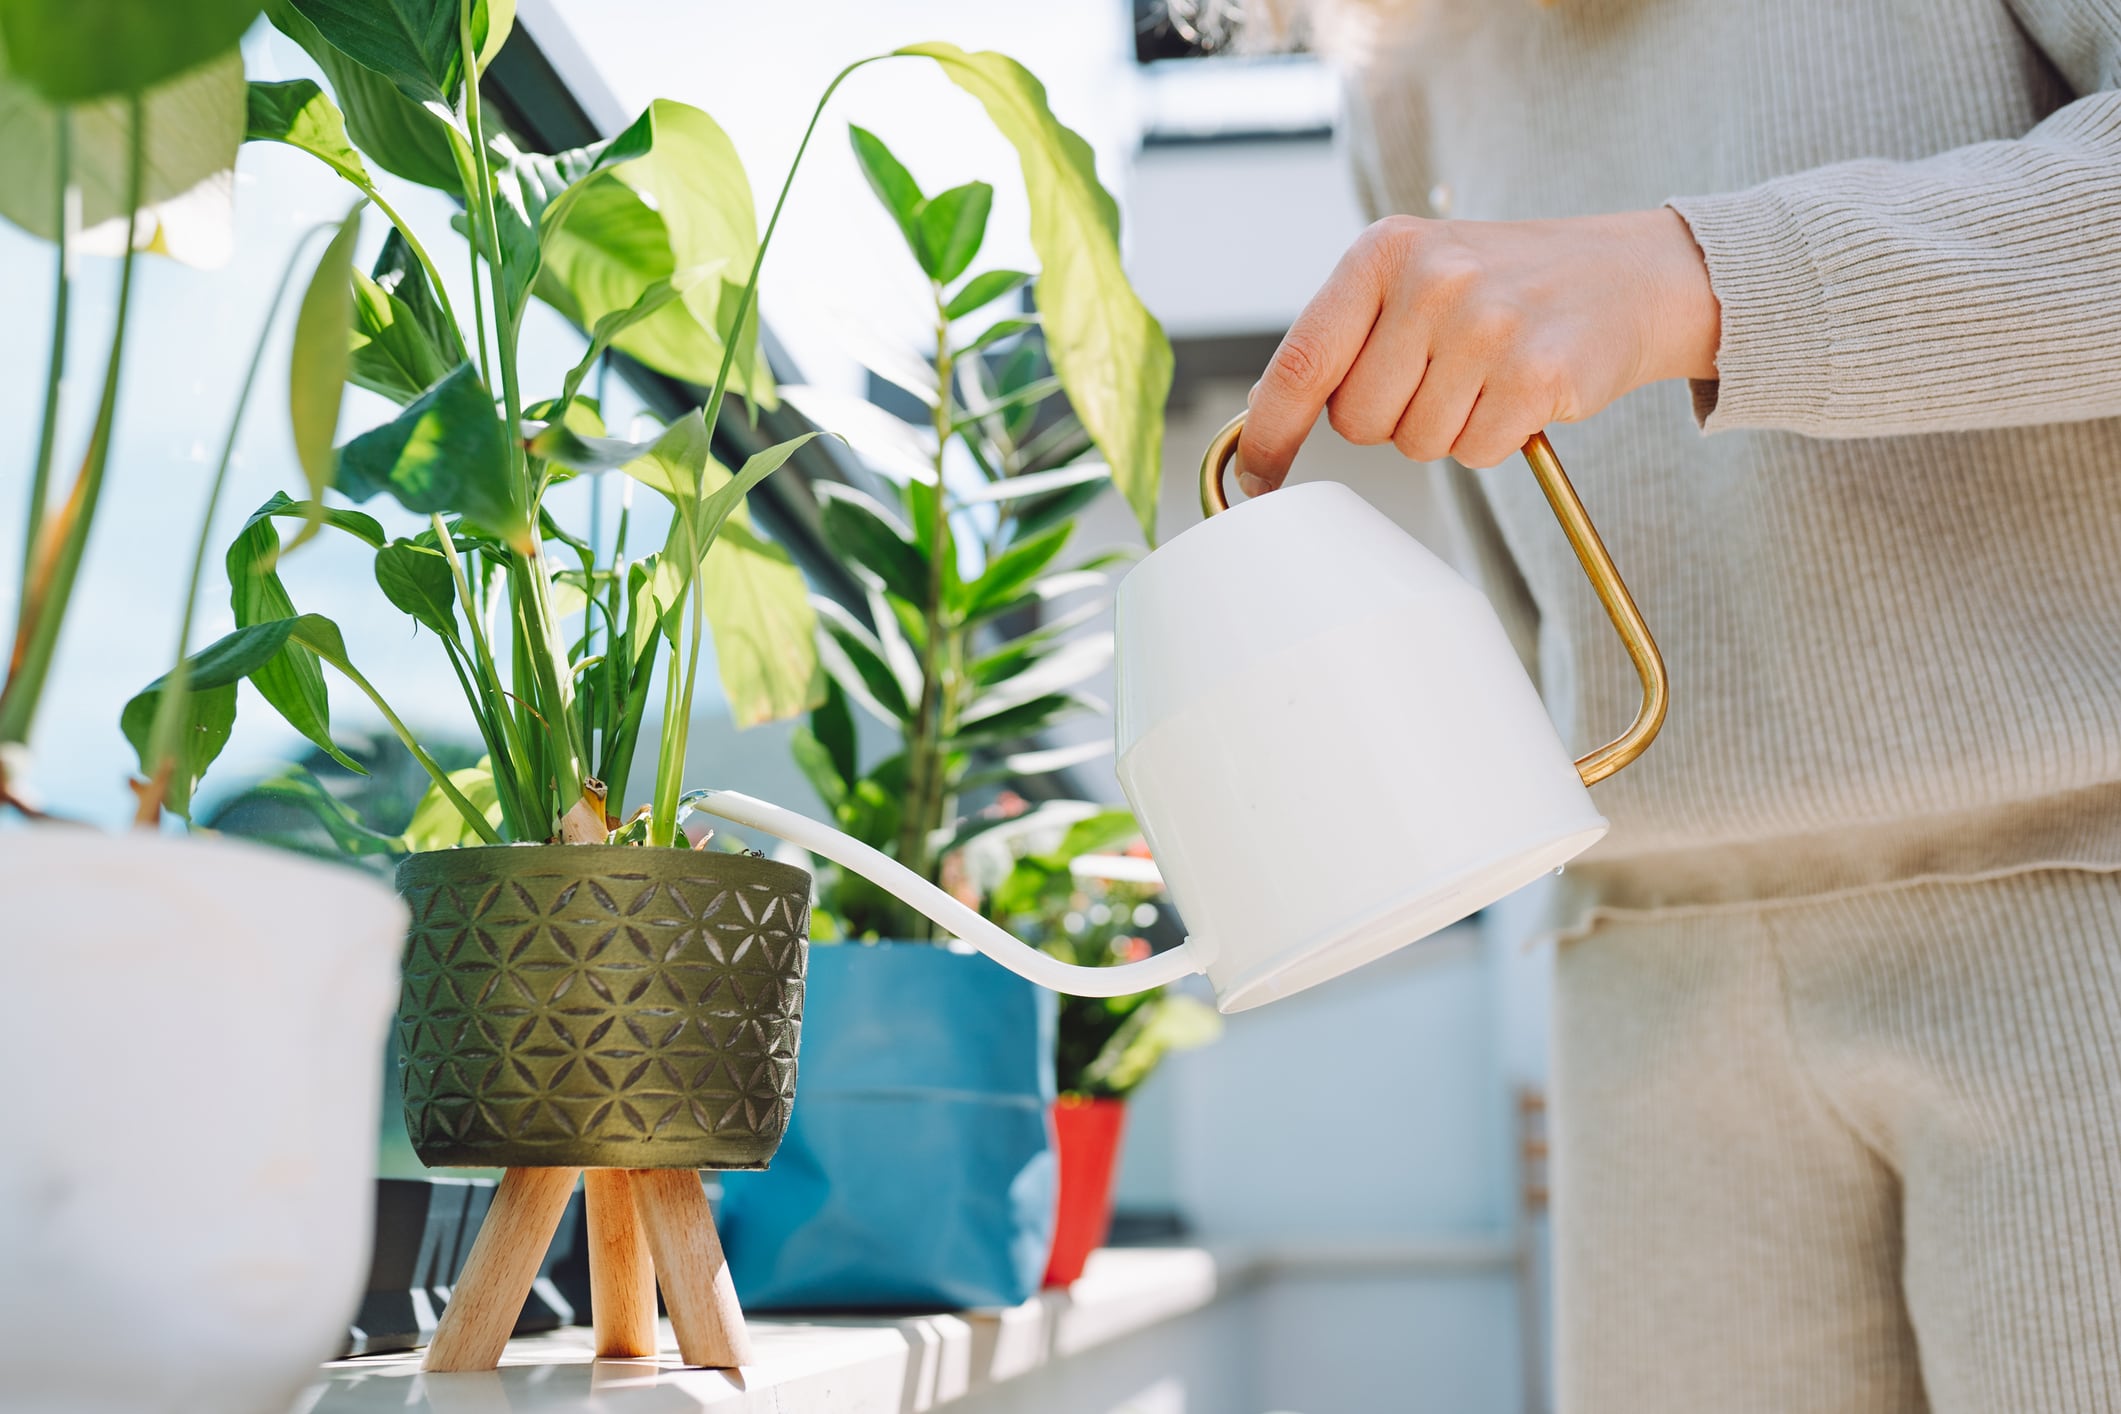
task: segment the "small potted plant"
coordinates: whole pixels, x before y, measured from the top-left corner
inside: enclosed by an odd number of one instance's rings
[[[1048,1287],[1071,1284],[1108,1234],[1128,1098],[1170,1053],[1206,1045],[1221,1034],[1221,1018],[1207,1002],[1169,987],[1113,998],[1061,997],[1056,1060],[1059,1095],[1053,1111],[1060,1170],[1058,1219],[1044,1282]],[[1136,961],[1151,954],[1147,932],[1166,922],[1162,884],[1129,811],[1109,810],[1063,825],[1002,838],[998,851],[984,836],[967,868],[985,899],[983,912],[1010,931],[1066,962],[1095,967]]]
[[[874,446],[853,414],[837,423],[895,486],[885,498],[828,486],[820,515],[824,536],[869,587],[866,617],[820,600],[823,657],[833,684],[795,743],[796,757],[840,828],[948,887],[959,851],[994,822],[960,817],[965,795],[1087,759],[1103,748],[1038,750],[1037,736],[1092,705],[1076,688],[1110,660],[1110,633],[1080,634],[1124,554],[1071,555],[1076,512],[1116,484],[1149,528],[1170,350],[1118,270],[1116,216],[1080,140],[1046,115],[1059,163],[1025,154],[1034,243],[1044,263],[1032,312],[1015,295],[1031,274],[978,267],[992,191],[980,181],[929,194],[874,133],[851,129],[854,153],[930,290],[936,327],[924,377],[898,373],[929,409],[921,456],[903,456],[911,428]],[[1050,1248],[1057,1175],[1049,1128],[1056,1003],[1049,993],[938,937],[927,919],[861,878],[835,869],[820,876],[819,935],[839,945],[813,949],[806,1103],[787,1140],[800,1161],[725,1184],[729,1260],[747,1300],[782,1307],[956,1307],[1013,1304],[1036,1291]],[[852,712],[859,709],[890,727],[899,745],[878,760],[861,760]],[[810,390],[788,389],[789,399],[826,421],[838,410]],[[1128,417],[1112,415],[1116,387]]]
[[[0,1156],[0,1354],[10,1405],[47,1411],[283,1410],[343,1337],[367,1255],[379,1050],[395,992],[405,909],[380,882],[246,844],[159,832],[163,800],[182,795],[176,758],[226,731],[233,690],[183,653],[151,704],[125,723],[144,751],[134,830],[118,837],[56,819],[38,807],[33,732],[106,484],[128,354],[131,327],[142,251],[212,265],[229,246],[231,174],[243,129],[245,84],[237,41],[258,5],[125,0],[89,23],[72,6],[31,0],[0,10],[0,96],[12,164],[0,214],[55,246],[51,336],[41,432],[29,470],[24,552],[0,704],[0,961],[23,1005],[0,1035],[0,1064],[21,1078]],[[69,483],[56,477],[71,284],[90,269],[83,256],[115,256],[117,306],[85,452]],[[208,500],[208,522],[259,361],[254,354]],[[116,1333],[95,1360],[79,1357],[89,1331]],[[182,617],[187,634],[202,578],[196,561]],[[298,248],[279,287],[283,294],[308,251]]]

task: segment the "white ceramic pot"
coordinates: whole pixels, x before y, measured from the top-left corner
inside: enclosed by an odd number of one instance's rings
[[[8,1000],[0,1046],[0,1410],[58,1414],[281,1414],[342,1340],[364,1281],[369,1253],[383,1045],[396,994],[406,910],[382,882],[324,863],[228,841],[45,829],[0,833],[0,973]]]

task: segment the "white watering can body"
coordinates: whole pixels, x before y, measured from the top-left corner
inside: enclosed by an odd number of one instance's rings
[[[1586,787],[1638,756],[1663,722],[1667,685],[1657,649],[1542,434],[1524,452],[1644,679],[1643,709],[1626,735],[1579,761],[1571,761],[1490,603],[1449,567],[1344,485],[1297,485],[1228,510],[1220,483],[1243,418],[1219,432],[1202,466],[1204,521],[1151,553],[1118,589],[1116,741],[1119,780],[1190,935],[1182,947],[1121,967],[1077,967],[1029,947],[886,855],[807,817],[727,791],[708,795],[703,810],[780,837],[866,877],[1032,982],[1079,995],[1124,995],[1204,971],[1224,1012],[1241,1011],[1329,979],[1468,916],[1575,857],[1607,830]]]

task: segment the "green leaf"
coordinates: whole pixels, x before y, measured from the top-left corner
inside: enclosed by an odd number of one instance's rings
[[[913,604],[927,603],[929,574],[927,558],[878,502],[860,492],[836,483],[818,482],[813,489],[818,493],[820,526],[827,543],[848,562],[868,571],[891,593]]]
[[[704,562],[697,591],[702,594],[720,679],[734,725],[740,729],[800,714],[822,701],[824,680],[817,649],[816,620],[804,579],[785,549],[759,538],[747,525],[732,522],[722,528]]]
[[[992,561],[978,579],[965,587],[958,613],[963,619],[976,617],[1016,598],[1059,554],[1072,534],[1075,524],[1070,520],[1006,550]]]
[[[1101,463],[1087,461],[1051,470],[1004,478],[955,497],[957,504],[962,505],[1017,501],[1087,484],[1100,489],[1109,481],[1109,469]]]
[[[956,350],[958,356],[977,352],[1003,340],[1019,335],[1038,327],[1038,322],[1035,318],[1018,316],[1001,319],[984,330],[969,343]]]
[[[459,331],[444,309],[429,281],[425,269],[405,237],[394,227],[388,231],[371,274],[374,283],[406,307],[430,343],[444,359],[443,373],[468,359]]]
[[[694,408],[672,423],[640,455],[620,464],[625,474],[670,499],[674,505],[694,502],[700,497],[704,473],[711,459],[711,441],[700,410]],[[594,441],[582,439],[593,447]]]
[[[1143,1083],[1168,1053],[1208,1045],[1222,1034],[1223,1021],[1216,1010],[1197,998],[1180,993],[1165,993],[1139,1005],[1126,1019],[1085,1069],[1083,1080],[1100,1093],[1122,1098]]]
[[[502,49],[513,30],[517,0],[474,0],[471,28],[477,49],[477,67],[482,74]]]
[[[1097,180],[1092,150],[1082,138],[1053,118],[1042,85],[1020,65],[997,52],[968,53],[948,43],[930,43],[897,51],[932,58],[952,81],[979,100],[996,127],[1018,152],[1031,209],[1031,240],[1042,266],[1036,293],[1051,361],[1076,411],[1113,470],[1113,477],[1152,542],[1162,453],[1163,418],[1173,367],[1169,342],[1126,280],[1119,254],[1117,206]]]
[[[727,325],[758,251],[752,189],[728,135],[705,113],[684,104],[658,99],[644,116],[653,123],[654,141],[650,151],[593,179],[582,189],[560,226],[545,231],[538,294],[584,328],[636,302],[651,283],[683,271],[719,266],[725,278],[704,280],[682,290],[682,304],[666,306],[613,339],[613,346],[666,374],[704,387],[713,383],[723,355]],[[774,406],[774,384],[750,318],[729,385],[759,406]]]
[[[1042,862],[1052,868],[1064,869],[1076,859],[1085,855],[1107,853],[1131,843],[1141,836],[1140,825],[1131,811],[1123,809],[1104,810],[1073,823],[1057,846],[1042,857]]]
[[[32,86],[48,102],[72,104],[144,90],[231,51],[262,9],[260,0],[0,0],[0,40],[4,40],[7,70]]]
[[[420,800],[402,838],[408,851],[421,852],[483,843],[456,806],[438,787],[432,784]],[[501,828],[502,813],[490,763],[484,760],[477,766],[446,773],[451,782],[495,830]]]
[[[307,520],[310,508],[277,493],[249,518],[225,555],[225,564],[231,587],[230,603],[238,628],[297,617],[297,610],[275,568],[282,548],[271,518],[286,515]],[[299,644],[291,644],[248,675],[263,697],[297,731],[341,764],[362,775],[366,769],[338,749],[330,734],[330,710],[327,686],[315,655]],[[327,510],[327,522],[380,541],[382,532],[372,519],[351,511]],[[367,522],[365,526],[345,524],[349,521]]]
[[[944,305],[945,318],[953,321],[963,318],[1029,282],[1033,276],[1026,272],[996,269],[983,272],[973,277]]]
[[[1076,694],[1065,693],[1042,696],[986,716],[961,723],[957,743],[960,749],[970,749],[1023,739],[1043,731],[1064,714],[1095,707],[1095,703]]]
[[[234,49],[147,91],[143,98],[144,137],[141,216],[134,244],[196,266],[214,267],[226,262],[233,242],[233,169],[244,131],[246,92],[240,56]],[[131,106],[126,98],[108,98],[73,108],[70,178],[80,191],[82,234],[74,249],[85,254],[115,254],[123,249],[126,228]],[[56,109],[18,79],[0,73],[0,215],[42,240],[55,240]]]
[[[463,360],[461,346],[445,357],[405,301],[357,270],[351,272],[353,324],[348,373],[351,382],[403,405],[413,401]]]
[[[490,396],[469,362],[459,367],[389,422],[348,442],[339,452],[336,488],[358,502],[385,491],[405,507],[420,514],[460,514],[523,550],[533,543],[527,513],[514,499],[507,438]]]
[[[188,822],[191,817],[191,800],[201,778],[229,741],[237,711],[237,689],[233,684],[210,689],[187,688],[173,753],[173,765],[163,798],[163,807]],[[121,714],[121,729],[135,751],[143,777],[150,777],[157,768],[150,760],[150,739],[162,688],[158,685],[137,695],[127,703]]]
[[[458,31],[458,0],[291,0],[327,42],[357,62],[389,79],[408,99],[421,104],[453,105],[464,73]]]
[[[948,284],[964,273],[981,246],[994,192],[990,184],[975,181],[938,194],[921,205],[918,218],[922,242],[932,262],[928,272],[937,282]]]
[[[811,727],[797,727],[791,738],[791,753],[797,765],[829,811],[836,814],[844,803],[847,792],[847,783],[834,766],[830,753]]]
[[[373,569],[378,586],[391,603],[451,642],[458,642],[454,577],[448,562],[441,552],[401,538],[377,551]]]
[[[322,509],[322,519],[326,525],[339,529],[361,540],[371,548],[380,548],[388,539],[378,520],[364,513],[346,508],[327,506]],[[315,513],[308,502],[294,501],[281,492],[276,492],[249,518],[252,524],[267,516],[306,520]]]
[[[1109,474],[1047,493],[1017,501],[1012,518],[1012,535],[1019,542],[1033,538],[1060,524],[1070,522],[1075,515],[1103,494],[1109,483]]]
[[[835,683],[828,682],[825,698],[811,714],[810,730],[827,752],[834,770],[844,782],[851,783],[859,776],[857,744],[854,721],[844,694]]]
[[[930,265],[920,228],[919,213],[925,199],[916,181],[879,138],[866,129],[850,124],[849,134],[855,155],[871,188],[899,226],[910,250],[926,272]]]
[[[702,545],[711,547],[723,524],[742,503],[749,491],[784,464],[794,452],[820,434],[813,431],[768,447],[750,456],[736,474],[702,501],[699,518]]]
[[[352,318],[351,259],[359,234],[361,203],[350,210],[315,268],[298,311],[290,361],[289,406],[294,445],[318,515],[303,526],[290,549],[303,543],[321,527],[321,496],[333,484],[336,458],[334,443],[350,356],[347,330]]]
[[[289,0],[267,0],[266,12],[273,25],[302,47],[326,74],[343,115],[347,134],[359,151],[385,171],[417,183],[460,197],[463,190],[452,147],[460,141],[440,115],[405,96],[389,79],[357,62],[328,41]]]
[[[188,658],[184,670],[185,705],[164,806],[188,820],[192,796],[200,779],[228,741],[236,714],[236,682],[280,653],[293,627],[293,620],[279,620],[236,630]],[[152,778],[160,763],[151,760],[153,726],[160,698],[169,680],[166,674],[135,695],[121,711],[120,728],[136,752],[142,776]]]
[[[820,660],[845,692],[886,723],[896,726],[913,716],[907,689],[889,665],[880,641],[843,607],[829,600],[812,598],[822,632]]]
[[[247,121],[245,141],[279,141],[316,156],[364,192],[372,191],[372,178],[347,135],[343,115],[315,81],[304,78],[277,82],[251,81],[247,87]]]
[[[265,779],[246,792],[246,797],[286,803],[305,811],[318,822],[341,853],[353,857],[405,854],[411,850],[403,836],[386,835],[367,826],[349,805],[328,790],[311,772],[299,766],[289,766],[276,776]]]
[[[503,317],[512,328],[537,279],[546,242],[566,224],[571,209],[595,175],[646,155],[657,141],[652,107],[615,137],[553,155],[518,152],[503,142],[494,143],[496,155],[506,159],[493,171],[496,229],[502,260],[503,286],[507,302]]]

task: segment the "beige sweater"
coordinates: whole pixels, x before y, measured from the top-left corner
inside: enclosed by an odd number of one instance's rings
[[[2121,91],[2120,0],[1471,0],[1429,0],[1419,19],[1359,59],[1350,123],[1360,183],[1373,209],[1491,220],[1673,206],[1693,225],[1724,312],[1719,384],[1648,387],[1552,437],[1667,655],[1673,707],[1662,735],[1639,762],[1595,791],[1615,829],[1569,876],[1574,911],[1711,905],[1862,890],[1925,878],[1976,878],[2050,865],[2121,869]],[[1532,633],[1541,685],[1567,740],[1580,752],[1615,736],[1635,710],[1636,680],[1529,475],[1515,461],[1483,475],[1441,472],[1493,596]]]

